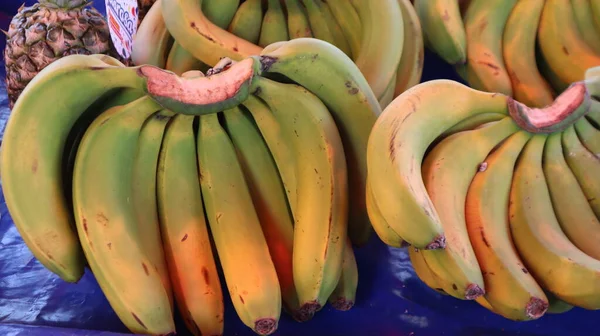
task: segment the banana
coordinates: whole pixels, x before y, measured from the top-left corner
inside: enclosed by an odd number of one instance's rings
[[[556,133],[549,136],[544,151],[543,169],[548,186],[555,214],[559,224],[565,234],[575,246],[593,258],[600,260],[600,249],[597,242],[600,238],[600,222],[596,217],[590,206],[586,197],[578,183],[577,179],[569,167],[563,155],[563,149],[561,141],[561,133]]]
[[[362,34],[360,53],[354,56],[356,65],[364,76],[378,99],[382,97],[392,79],[397,68],[403,51],[404,37],[404,29],[402,12],[396,0],[382,0],[378,1],[359,1],[357,4],[357,12],[361,20]]]
[[[243,323],[260,335],[269,335],[277,329],[281,308],[281,293],[277,276],[252,200],[232,143],[225,131],[219,123],[218,115],[214,113],[201,116],[197,140],[198,163],[200,171],[200,180],[205,210],[233,305]]]
[[[378,118],[372,130],[367,149],[367,160],[372,193],[385,219],[395,232],[413,246],[420,249],[436,249],[445,247],[444,231],[437,212],[431,201],[424,186],[421,171],[421,163],[428,146],[442,133],[461,121],[473,116],[486,113],[508,114],[507,107],[508,97],[501,95],[477,91],[457,82],[446,80],[435,80],[413,87],[395,99]],[[445,108],[439,108],[442,101]]]
[[[171,294],[172,289],[162,244],[157,208],[156,189],[157,191],[156,180],[160,150],[166,125],[174,113],[164,110],[149,118],[144,124],[140,131],[137,150],[135,156],[133,165],[132,188],[130,201],[134,208],[138,227],[140,247],[148,259],[149,263],[148,267],[153,267],[161,277],[166,291]]]
[[[349,310],[354,306],[359,277],[357,265],[351,241],[347,238],[344,253],[342,269],[339,281],[335,289],[329,298],[329,302],[334,309],[345,311]]]
[[[587,309],[600,309],[600,261],[593,259],[575,247],[563,233],[556,217],[542,166],[544,147],[548,135],[538,134],[529,141],[519,159],[516,166],[511,188],[509,208],[509,221],[513,241],[527,269],[542,287],[567,303]],[[567,203],[560,206],[569,206]]]
[[[590,9],[592,12],[593,17],[595,26],[595,30],[600,31],[600,3],[594,0],[590,0]]]
[[[442,281],[442,287],[445,292],[460,299],[472,300],[485,293],[483,277],[476,257],[470,242],[465,219],[465,203],[469,185],[490,151],[506,138],[512,134],[518,131],[518,127],[509,116],[496,123],[473,130],[453,134],[436,145],[426,157],[422,165],[422,173],[424,185],[440,219],[446,240],[446,248],[442,249],[422,251],[423,256],[431,269]],[[469,152],[465,150],[468,146]]]
[[[449,64],[456,65],[465,64],[467,61],[467,39],[462,17],[460,11],[458,0],[415,0],[414,5],[422,26],[424,37],[427,44],[431,49]]]
[[[564,91],[570,84],[563,82],[559,77],[549,65],[547,60],[546,60],[539,47],[539,42],[536,48],[536,62],[540,73],[551,86],[555,92],[560,93]]]
[[[386,245],[399,248],[405,246],[403,239],[393,230],[385,220],[382,215],[380,210],[372,194],[370,185],[367,180],[366,193],[366,202],[367,210],[369,218],[374,230],[378,236]]]
[[[371,230],[365,204],[365,190],[367,173],[366,152],[367,144],[371,129],[381,111],[378,101],[365,78],[355,64],[342,51],[323,41],[315,39],[294,39],[264,52],[261,58],[265,74],[281,74],[304,87],[320,98],[328,108],[335,120],[342,138],[349,174],[350,213],[348,227],[350,237],[354,245],[364,245],[368,241]]]
[[[350,2],[346,0],[327,0],[326,3],[330,9],[333,16],[340,27],[350,48],[352,58],[355,59],[359,54],[361,49],[362,33],[362,24],[358,14]]]
[[[398,74],[397,72],[394,72],[392,78],[388,84],[388,86],[386,90],[382,96],[379,100],[379,103],[382,109],[384,109],[393,101],[394,97],[396,81]]]
[[[306,10],[311,29],[312,32],[315,38],[322,40],[335,45],[333,34],[330,30],[323,12],[321,7],[321,3],[316,0],[301,0]]]
[[[587,118],[581,118],[574,124],[576,132],[582,144],[595,156],[600,158],[600,130],[595,128]]]
[[[231,23],[233,18],[237,11],[240,4],[240,0],[203,0],[201,8],[205,16],[213,23],[217,26],[223,29],[227,28]]]
[[[465,119],[448,129],[439,136],[432,144],[433,147],[440,141],[452,134],[463,131],[467,130],[471,130],[488,123],[495,121],[499,121],[506,116],[499,113],[482,113]]]
[[[422,254],[422,250],[416,249],[417,248],[408,247],[408,252],[410,260],[417,277],[429,287],[439,293],[446,294],[443,289],[441,283],[435,274],[431,270],[427,264],[425,259]]]
[[[569,311],[574,308],[574,306],[567,303],[555,297],[555,296],[548,292],[546,292],[546,296],[548,297],[549,305],[547,312],[549,314],[561,314]]]
[[[231,33],[253,44],[257,44],[259,40],[262,24],[263,15],[262,0],[246,0],[240,5],[233,18],[228,28]]]
[[[176,41],[186,50],[196,58],[209,66],[214,66],[223,58],[227,57],[233,60],[240,60],[249,56],[260,54],[261,48],[254,44],[238,37],[219,27],[210,21],[202,12],[202,4],[204,0],[172,0],[168,1],[163,1],[161,7],[163,16],[167,29]]]
[[[540,318],[544,314],[548,306],[548,301],[542,289],[524,266],[522,261],[512,243],[508,226],[509,220],[507,211],[509,204],[509,197],[514,167],[519,156],[525,145],[531,137],[529,133],[522,131],[511,136],[485,159],[485,169],[481,169],[475,176],[469,187],[465,207],[465,215],[468,233],[474,251],[482,271],[486,291],[484,298],[493,307],[493,311],[509,319],[522,321]]]
[[[504,29],[512,9],[518,0],[473,0],[467,10],[465,16],[464,21],[467,40],[467,80],[473,88],[485,91],[502,93],[509,96],[513,95],[511,81],[504,63],[502,41]]]
[[[278,277],[282,295],[284,308],[297,319],[303,321],[311,316],[298,316],[299,304],[293,277],[293,219],[287,201],[286,193],[275,162],[251,114],[237,107],[224,112],[224,126],[237,151],[239,160],[270,252]]]
[[[562,140],[564,156],[570,168],[573,172],[591,207],[596,217],[600,218],[600,177],[597,173],[600,169],[600,159],[584,147],[578,138],[575,130],[572,125],[563,132]]]
[[[600,55],[600,30],[596,30],[594,17],[591,3],[597,0],[572,0],[571,4],[576,22],[579,29],[579,32],[582,38],[588,46],[593,50],[596,55]]]
[[[309,21],[304,9],[298,0],[285,0],[285,4],[287,13],[287,20],[288,34],[290,39],[305,37],[313,37],[313,36]]]
[[[538,41],[541,52],[549,67],[562,82],[569,84],[584,79],[585,71],[589,68],[600,65],[600,55],[596,55],[592,49],[586,44],[578,30],[577,24],[571,1],[563,0],[546,0],[538,29]]]
[[[532,0],[530,1],[517,1],[506,23],[502,40],[502,47],[505,67],[512,83],[512,89],[515,99],[531,107],[543,107],[551,104],[555,94],[550,85],[539,72],[536,62],[536,39],[538,27],[545,0]]]
[[[289,40],[286,20],[285,15],[281,6],[280,0],[268,0],[268,6],[265,14],[263,18],[258,45],[263,48],[270,44],[281,41],[285,41]]]
[[[396,71],[396,80],[394,90],[394,97],[398,96],[402,93],[420,82],[422,74],[424,62],[424,55],[423,34],[419,18],[414,8],[409,0],[398,0],[402,14],[403,19],[404,33],[403,46],[401,58]]]
[[[170,48],[173,43],[171,36],[168,31],[163,18],[161,8],[161,4],[164,0],[157,0],[152,6],[145,16],[136,33],[133,40],[132,47],[131,59],[135,65],[153,65],[161,68],[165,68]]]
[[[122,62],[116,58],[109,55],[103,54],[91,54],[90,57],[93,57],[98,59],[102,61],[106,64],[108,65],[115,66],[126,67],[126,65]]]
[[[346,164],[341,140],[335,123],[324,104],[314,95],[302,87],[294,84],[282,84],[260,77],[256,81],[257,89],[255,94],[266,102],[282,129],[284,136],[292,145],[293,161],[282,163],[286,165],[294,164],[297,178],[297,204],[292,205],[295,222],[293,242],[293,274],[300,304],[300,315],[311,314],[321,309],[335,288],[341,273],[344,247],[347,235],[348,202]],[[276,161],[278,168],[282,164]]]
[[[592,101],[591,104],[589,111],[586,117],[590,122],[596,129],[600,130],[600,102],[596,101]]]
[[[20,234],[35,257],[49,270],[68,282],[76,282],[84,273],[84,256],[74,229],[75,225],[63,185],[62,165],[67,137],[78,119],[98,98],[115,89],[127,87],[141,89],[138,76],[134,68],[113,67],[108,65],[99,58],[80,55],[71,55],[54,62],[37,75],[28,85],[13,108],[2,141],[2,188],[10,214]],[[65,90],[72,94],[64,95]]]
[[[175,40],[169,52],[165,66],[165,69],[173,72],[180,76],[184,73],[191,70],[201,70],[206,71],[207,67],[200,61],[196,59],[188,52]]]
[[[194,116],[177,115],[173,118],[166,130],[161,151],[156,179],[160,225],[165,253],[177,305],[186,326],[195,336],[204,335],[222,335],[224,326],[223,319],[224,310],[222,290],[212,249],[203,206],[196,155],[196,143],[193,126]]]
[[[341,27],[338,23],[334,16],[328,3],[322,0],[315,0],[322,12],[333,38],[334,42],[333,44],[344,52],[348,57],[352,58],[352,53],[349,45],[345,35]]]
[[[147,253],[136,214],[135,207],[130,201],[134,195],[132,186],[136,154],[142,124],[161,108],[150,97],[142,97],[134,102],[107,110],[93,122],[84,135],[77,154],[73,177],[73,195],[75,218],[80,241],[91,269],[108,301],[126,327],[134,333],[157,334],[167,334],[175,331],[173,318],[171,293],[165,289],[160,274],[152,265],[151,257]]]

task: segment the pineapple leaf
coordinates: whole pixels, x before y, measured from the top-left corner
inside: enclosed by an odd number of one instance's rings
[[[82,7],[87,6],[90,4],[88,0],[38,0],[39,3],[43,6],[50,8],[55,8],[66,9],[68,10]]]

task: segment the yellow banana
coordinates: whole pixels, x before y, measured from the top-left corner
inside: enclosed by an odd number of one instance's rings
[[[328,25],[325,17],[321,7],[321,3],[315,0],[301,0],[305,7],[313,36],[316,38],[335,45],[334,37]]]
[[[276,42],[285,41],[289,39],[286,20],[280,0],[268,0],[267,3],[268,4],[267,9],[262,21],[261,31],[258,43],[259,46],[264,48],[268,45]]]
[[[577,25],[582,38],[589,47],[593,50],[596,55],[600,55],[600,30],[596,29],[594,16],[591,3],[598,0],[571,0],[571,4]]]
[[[166,63],[164,68],[175,73],[180,76],[184,73],[188,71],[195,70],[201,70],[206,71],[207,67],[202,62],[198,60],[186,50],[175,40],[170,50],[167,58]]]
[[[322,12],[331,33],[334,41],[334,45],[343,51],[348,57],[352,57],[352,53],[348,42],[345,35],[332,12],[330,7],[328,3],[322,0],[315,0],[321,9]]]
[[[290,39],[305,37],[313,37],[312,31],[310,25],[309,20],[305,12],[305,10],[300,3],[300,0],[285,0],[285,3],[287,15],[287,20],[288,34]]]
[[[423,34],[420,21],[415,9],[412,5],[409,0],[397,0],[402,13],[404,29],[404,42],[401,58],[396,71],[397,74],[394,91],[394,98],[420,82],[422,74],[424,62],[424,53]]]
[[[370,185],[367,180],[366,191],[366,205],[370,221],[372,225],[374,230],[378,236],[385,244],[390,246],[399,248],[405,245],[403,240],[389,225],[384,219],[372,194]]]
[[[131,59],[135,65],[153,65],[161,68],[165,68],[170,48],[173,43],[171,36],[168,31],[163,18],[161,8],[161,4],[163,0],[157,0],[150,9],[139,26],[133,40],[132,47]]]
[[[344,253],[342,269],[339,281],[335,289],[329,298],[329,301],[333,308],[339,310],[346,311],[352,308],[355,302],[356,291],[357,289],[359,277],[357,265],[351,241],[347,238]]]
[[[345,0],[328,0],[326,2],[330,9],[332,14],[341,28],[347,42],[348,42],[352,57],[354,59],[358,56],[361,50],[362,32],[362,24],[359,16],[355,9],[349,1]]]
[[[422,254],[422,250],[417,249],[412,247],[408,247],[408,252],[411,263],[415,272],[421,281],[425,283],[428,287],[434,290],[439,293],[447,295],[444,291],[441,283],[435,274],[431,270],[427,264],[425,259]]]

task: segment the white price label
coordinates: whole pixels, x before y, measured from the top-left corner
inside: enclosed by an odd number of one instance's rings
[[[137,30],[138,14],[139,14],[137,0],[105,0],[107,19],[112,40],[118,53],[124,58],[129,58],[132,50],[133,38]]]

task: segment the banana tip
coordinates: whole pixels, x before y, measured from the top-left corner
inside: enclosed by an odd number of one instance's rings
[[[314,315],[321,307],[321,305],[316,301],[312,301],[304,304],[298,309],[294,315],[294,319],[295,319],[299,322],[305,322],[311,319]]]
[[[353,301],[342,297],[340,297],[333,301],[331,304],[334,309],[342,311],[347,311],[351,309],[353,307],[354,303]]]
[[[427,250],[440,249],[444,249],[446,246],[446,239],[444,235],[439,235],[431,242],[424,248]]]
[[[527,304],[525,310],[527,316],[532,319],[536,319],[542,316],[546,313],[547,310],[549,305],[547,301],[541,299],[536,297],[532,297]]]
[[[465,299],[469,300],[473,300],[485,294],[485,292],[479,285],[475,284],[469,284],[466,289],[465,295]]]
[[[278,324],[276,319],[272,318],[264,318],[257,320],[255,323],[255,331],[260,335],[269,335],[276,331],[277,327]]]

